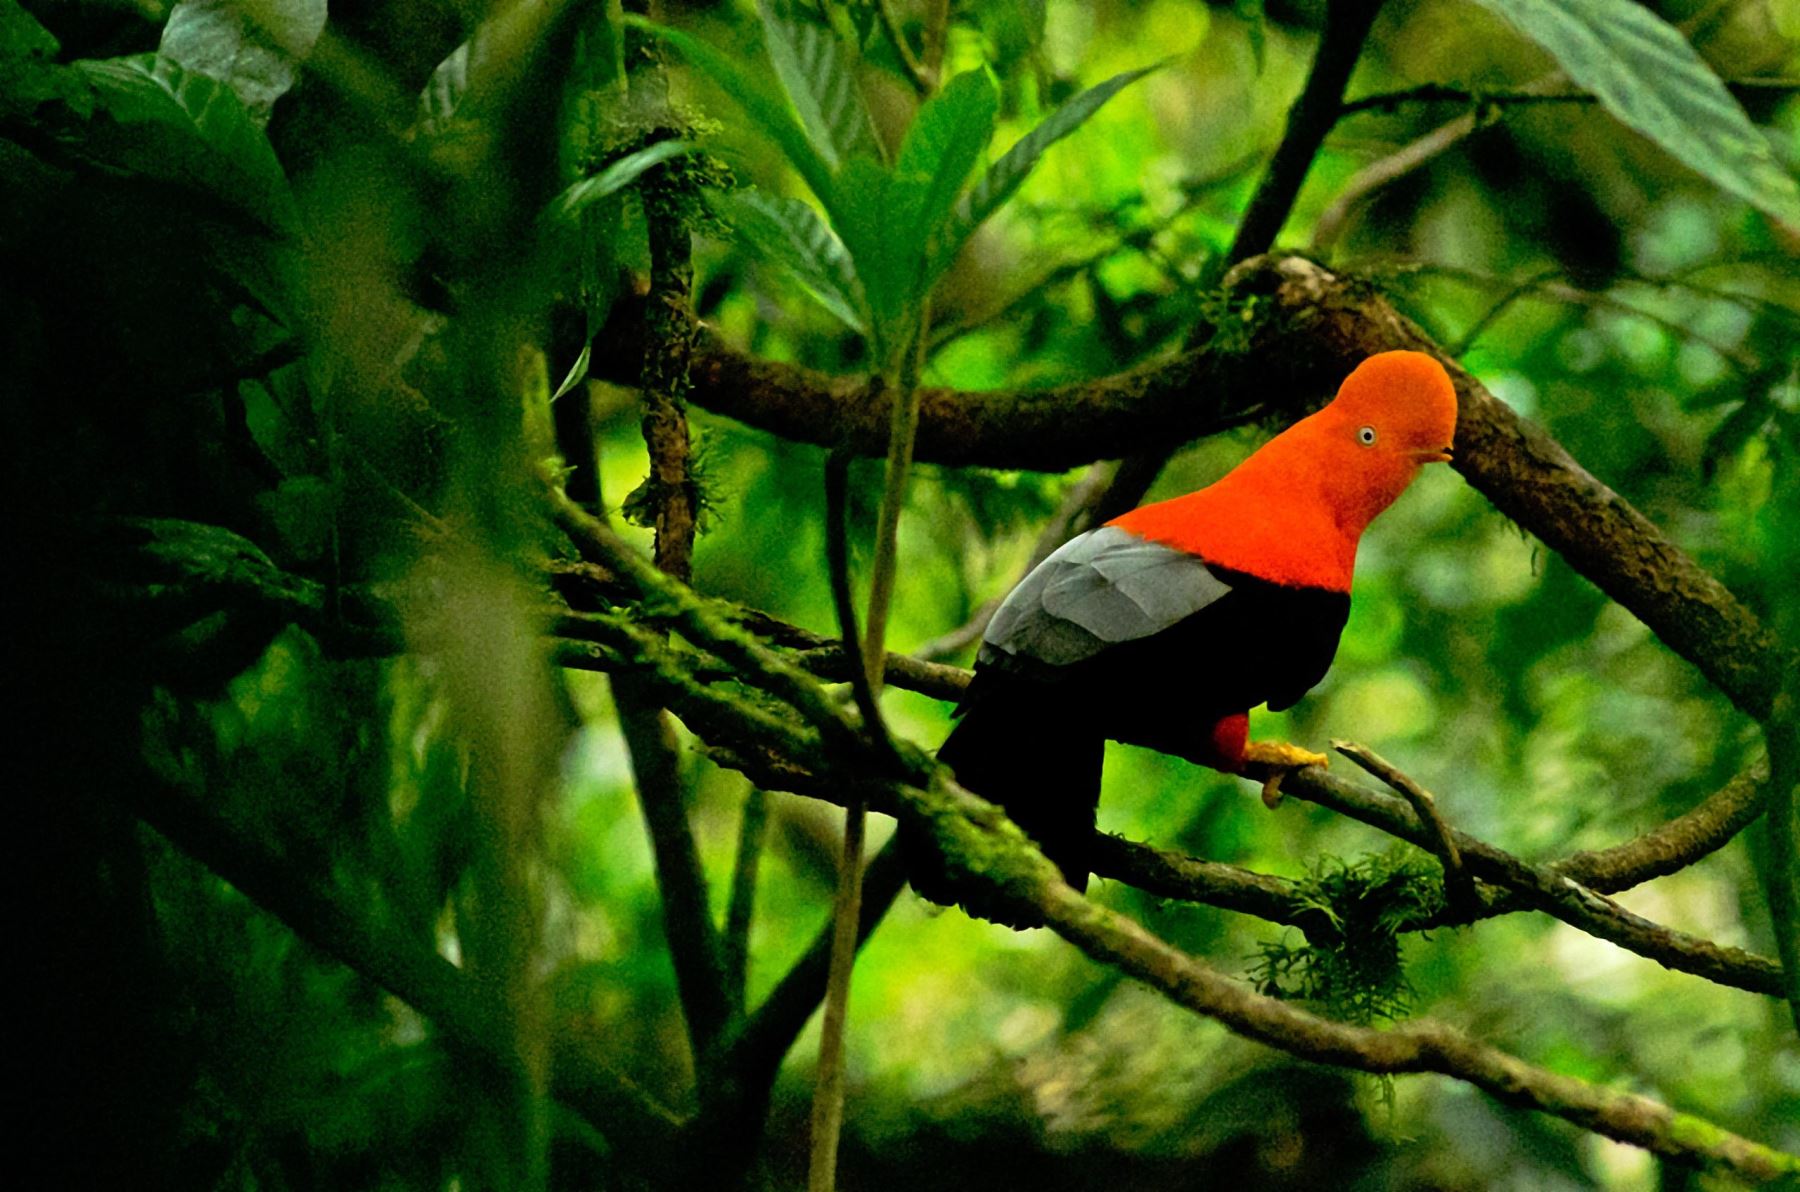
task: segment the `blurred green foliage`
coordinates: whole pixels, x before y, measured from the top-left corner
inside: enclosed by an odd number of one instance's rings
[[[7,485],[20,530],[23,981],[41,973],[29,1027],[59,1056],[28,1122],[77,1186],[240,1188],[654,1187],[616,1160],[617,1143],[541,1093],[549,1049],[566,1035],[603,1039],[607,1066],[678,1110],[698,1102],[652,859],[605,678],[551,667],[533,606],[537,568],[559,550],[530,505],[560,415],[579,400],[595,458],[566,461],[616,510],[647,475],[633,396],[597,378],[630,370],[635,345],[607,324],[646,268],[641,186],[697,191],[694,308],[720,336],[760,357],[842,373],[879,372],[897,321],[933,296],[924,383],[978,389],[1104,376],[1173,348],[1215,311],[1218,268],[1316,45],[1323,3],[1024,0],[953,4],[941,31],[924,3],[794,5],[789,17],[838,44],[875,141],[906,158],[920,103],[901,59],[938,52],[945,120],[974,129],[959,187],[1103,82],[1161,61],[1013,179],[988,212],[938,193],[905,235],[857,206],[899,176],[863,157],[807,190],[720,80],[734,69],[776,105],[753,3],[665,4],[661,17],[727,68],[671,71],[663,108],[624,88],[621,27],[605,3],[487,8],[392,0],[309,24],[312,3],[0,3],[0,349],[8,384]],[[1552,70],[1552,58],[1484,3],[1391,0],[1362,55],[1352,96],[1447,82],[1478,98],[1397,103],[1344,118],[1313,165],[1282,242],[1303,246],[1360,170],[1468,110],[1476,132],[1352,206],[1321,252],[1374,281],[1483,380],[1720,577],[1791,644],[1800,637],[1800,229],[1782,205],[1800,165],[1800,25],[1786,0],[1664,0],[1642,7],[1680,31],[1741,104],[1768,172],[1723,187],[1595,104],[1487,102]],[[1372,1082],[1296,1064],[1160,1001],[1042,933],[1013,933],[903,896],[859,960],[852,1009],[844,1187],[1191,1187],[1229,1173],[1259,1187],[1703,1187],[1708,1181],[1433,1078],[1399,1078],[1385,1109]],[[1423,478],[1364,541],[1354,611],[1330,678],[1294,710],[1253,719],[1257,736],[1365,741],[1434,789],[1453,824],[1534,860],[1616,842],[1687,809],[1758,755],[1756,727],[1650,634],[1446,471]],[[1103,882],[1093,894],[1212,963],[1354,1018],[1436,1015],[1557,1071],[1643,1092],[1770,1144],[1800,1150],[1800,1050],[1778,1003],[1664,970],[1538,915],[1395,937],[1392,918],[1423,900],[1419,854],[1380,859],[1387,838],[1308,804],[1265,810],[1242,781],[1114,745],[1102,829],[1302,881],[1343,929],[1333,940]],[[485,982],[524,1074],[513,1088],[411,1007],[326,955],[137,816],[141,790],[185,800],[267,850],[287,876]],[[694,408],[708,518],[695,555],[695,586],[830,634],[819,452]],[[95,591],[146,583],[92,527],[108,515],[186,519],[229,528],[333,594],[370,580],[408,593],[404,649],[350,648],[230,607],[114,621]],[[890,646],[909,651],[961,625],[1018,579],[1038,532],[1078,477],[922,467],[909,496]],[[749,1004],[771,991],[828,915],[837,811],[774,794],[749,940]],[[1774,950],[1749,839],[1620,901],[1720,943]],[[724,918],[746,785],[684,736],[681,779],[716,918]],[[761,1175],[785,1187],[802,1171],[812,1027],[773,1088]],[[864,285],[891,266],[891,301],[769,248],[777,232],[835,228]],[[1260,427],[1192,444],[1161,473],[1152,497],[1209,483],[1262,439]],[[947,704],[893,691],[892,724],[929,746],[948,730]],[[881,483],[874,463],[852,470],[856,553],[869,540]],[[221,12],[285,14],[284,35],[248,54]]]

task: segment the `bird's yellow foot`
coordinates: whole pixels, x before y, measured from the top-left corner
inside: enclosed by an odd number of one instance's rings
[[[1270,768],[1270,772],[1264,782],[1261,794],[1264,805],[1272,809],[1278,806],[1282,799],[1281,784],[1287,773],[1294,769],[1310,766],[1329,767],[1329,758],[1325,755],[1282,742],[1249,742],[1245,746],[1242,760],[1246,763],[1256,763]]]
[[[1247,763],[1255,763],[1288,769],[1312,766],[1329,767],[1329,758],[1325,755],[1283,742],[1248,742],[1244,749],[1243,760]]]

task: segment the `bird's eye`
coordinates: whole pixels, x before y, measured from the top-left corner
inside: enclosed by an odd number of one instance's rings
[[[1365,446],[1371,446],[1375,444],[1377,438],[1376,429],[1372,426],[1362,426],[1356,434],[1360,443]]]

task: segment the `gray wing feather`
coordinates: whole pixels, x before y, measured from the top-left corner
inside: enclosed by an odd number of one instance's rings
[[[1103,527],[1072,539],[1032,571],[1008,596],[989,624],[980,654],[983,662],[1028,661],[1054,666],[1068,665],[1093,656],[1109,645],[1144,638],[1166,629],[1219,599],[1230,590],[1200,559],[1169,547],[1146,541],[1115,527]]]

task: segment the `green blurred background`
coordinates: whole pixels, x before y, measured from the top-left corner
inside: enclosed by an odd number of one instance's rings
[[[541,307],[578,284],[504,235],[518,220],[467,214],[527,183],[479,175],[415,208],[389,194],[382,161],[272,117],[269,134],[312,233],[269,268],[244,215],[194,198],[217,181],[155,177],[133,128],[6,103],[4,343],[11,349],[14,507],[62,528],[93,513],[194,519],[236,529],[296,573],[415,583],[423,568],[479,649],[467,658],[433,640],[398,658],[347,658],[296,628],[180,636],[40,660],[49,731],[30,754],[63,790],[163,782],[270,845],[336,897],[393,919],[458,959],[483,855],[511,856],[534,896],[512,964],[552,991],[525,1044],[567,1030],[602,1039],[609,1064],[671,1107],[694,1104],[693,1066],[663,931],[658,885],[605,677],[544,668],[505,578],[439,558],[443,532],[528,551],[509,492],[540,442],[470,371],[519,369],[527,408],[569,369]],[[1786,636],[1800,641],[1800,229],[1774,224],[1587,103],[1484,110],[1479,132],[1354,206],[1317,249],[1335,270],[1368,276],[1506,402],[1550,432]],[[1726,1186],[1435,1077],[1369,1078],[1297,1064],[1168,1004],[1041,931],[1019,934],[904,895],[863,952],[851,999],[844,1188],[1402,1188],[1635,1189]],[[249,1189],[506,1187],[489,1153],[507,1129],[542,1129],[549,1167],[517,1178],[561,1187],[635,1187],[591,1129],[552,1105],[538,1127],[511,1125],[430,1022],[307,944],[157,832],[85,795],[27,819],[25,893],[46,957],[80,956],[46,986],[49,1031],[71,1049],[63,1092],[141,1186]],[[1327,681],[1289,714],[1253,716],[1253,733],[1320,747],[1332,736],[1361,740],[1433,789],[1453,824],[1529,859],[1613,844],[1687,809],[1759,755],[1757,727],[1637,623],[1443,468],[1423,477],[1363,542],[1352,621]],[[925,383],[981,390],[1098,377],[1173,349],[1209,310],[1218,264],[1309,66],[1323,4],[1005,0],[951,7],[946,66],[991,66],[1002,90],[1001,149],[1081,85],[1167,59],[1045,158],[1016,201],[981,231],[937,292]],[[1541,1066],[1646,1094],[1778,1147],[1800,1149],[1800,1049],[1780,1003],[1671,972],[1539,915],[1405,938],[1408,1014],[1444,1018]],[[705,505],[694,585],[823,633],[834,632],[825,568],[819,452],[692,410]],[[890,648],[908,652],[954,629],[1017,580],[1039,529],[1080,477],[923,466],[907,506]],[[1127,837],[1296,879],[1388,850],[1390,839],[1306,803],[1265,810],[1247,782],[1114,744],[1099,824]],[[1547,56],[1485,10],[1459,0],[1391,0],[1378,19],[1350,95],[1436,82],[1506,90],[1550,70]],[[760,357],[855,373],[865,350],[784,275],[706,225],[694,243],[696,311],[726,339]],[[749,940],[752,1006],[809,944],[828,914],[839,811],[774,794]],[[1694,867],[1621,896],[1626,907],[1718,942],[1774,951],[1750,834]],[[1800,76],[1800,8],[1789,0],[1653,3],[1727,80]],[[1344,118],[1315,162],[1281,243],[1304,247],[1356,171],[1469,108],[1440,101]],[[1296,932],[1096,880],[1091,894],[1234,975]],[[32,68],[154,50],[167,11],[84,2],[25,6],[61,43]],[[748,784],[689,747],[681,769],[716,915],[723,918]],[[738,181],[802,193],[727,98],[678,68],[672,86]],[[544,772],[525,827],[508,836],[471,792],[471,769],[512,716],[538,726],[514,747]],[[803,1172],[816,1022],[787,1056],[770,1109],[762,1175],[785,1188]],[[603,501],[615,509],[647,473],[633,393],[589,381]],[[1218,436],[1178,453],[1151,495],[1205,485],[1266,437],[1267,427]],[[1791,85],[1734,89],[1790,174],[1800,167],[1800,104]],[[666,4],[662,18],[722,47],[755,45],[752,4]],[[643,212],[624,196],[589,226],[603,270],[644,268]],[[865,80],[879,128],[896,133],[915,102],[877,39]],[[896,691],[887,703],[898,730],[930,747],[948,730],[948,705]],[[542,354],[519,366],[480,355],[524,310]],[[432,238],[443,210],[493,237]],[[454,162],[457,144],[413,129],[407,143]],[[853,475],[872,520],[878,464]],[[239,176],[222,184],[252,209],[258,192]],[[926,5],[892,5],[913,32]]]

